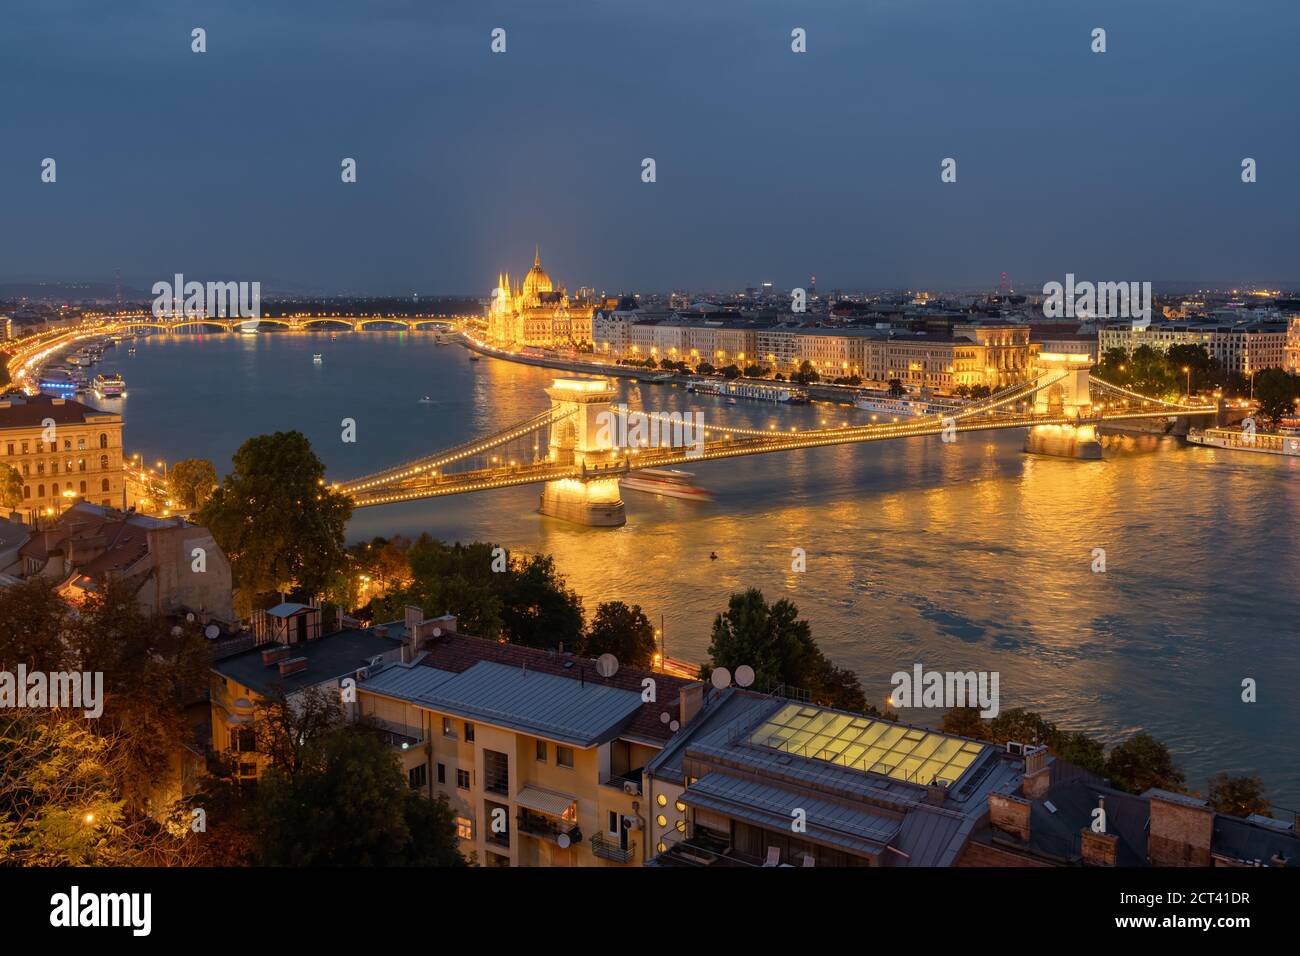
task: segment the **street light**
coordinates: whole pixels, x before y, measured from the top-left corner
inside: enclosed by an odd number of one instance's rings
[[[1187,375],[1187,394],[1189,401],[1191,397],[1191,371],[1190,366],[1184,366],[1183,370]]]

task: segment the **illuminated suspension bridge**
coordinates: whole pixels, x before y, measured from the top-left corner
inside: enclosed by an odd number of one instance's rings
[[[810,448],[937,435],[949,438],[959,433],[1020,428],[1028,428],[1026,451],[1075,458],[1101,458],[1095,427],[1107,422],[1216,414],[1218,405],[1179,404],[1146,397],[1089,376],[1087,356],[1041,354],[1038,378],[945,413],[888,422],[783,431],[695,423],[681,413],[648,412],[644,421],[656,423],[660,442],[634,439],[618,445],[617,436],[636,435],[635,429],[609,426],[626,421],[627,408],[613,403],[617,393],[609,379],[559,378],[546,390],[553,403],[545,412],[492,434],[377,472],[333,485],[361,507],[543,483],[540,512],[584,524],[619,525],[625,522],[617,479],[631,471]]]

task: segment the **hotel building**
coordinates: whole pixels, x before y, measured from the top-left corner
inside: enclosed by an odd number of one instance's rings
[[[1300,347],[1288,352],[1288,326],[1282,321],[1250,321],[1231,324],[1221,324],[1210,322],[1178,322],[1154,323],[1146,328],[1134,328],[1131,324],[1111,325],[1098,330],[1098,353],[1103,357],[1109,349],[1121,349],[1129,353],[1144,345],[1165,353],[1173,345],[1198,345],[1204,347],[1211,358],[1227,371],[1249,377],[1263,368],[1288,368],[1288,355],[1300,357]]]
[[[78,499],[109,507],[126,507],[122,439],[123,417],[70,400],[42,395],[22,397],[12,393],[0,402],[0,463],[16,469],[23,481],[23,499],[17,510],[29,523],[61,513]]]

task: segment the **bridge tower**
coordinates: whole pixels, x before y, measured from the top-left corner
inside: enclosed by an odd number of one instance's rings
[[[611,381],[603,378],[587,379],[556,379],[546,391],[555,411],[572,413],[551,425],[548,459],[558,464],[574,464],[580,469],[581,476],[548,481],[541,492],[539,509],[542,514],[589,526],[613,527],[626,524],[625,511],[619,488],[620,462],[611,453],[615,451],[610,403],[617,393]]]
[[[1039,390],[1035,393],[1034,414],[1068,420],[1062,424],[1031,425],[1024,450],[1030,453],[1089,460],[1102,459],[1102,450],[1096,432],[1089,389],[1089,371],[1092,360],[1087,354],[1041,353],[1038,357]]]

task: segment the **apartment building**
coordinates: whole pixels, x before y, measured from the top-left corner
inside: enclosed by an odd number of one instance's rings
[[[431,796],[445,794],[455,811],[462,852],[486,866],[612,866],[641,864],[654,852],[645,840],[651,809],[644,796],[644,768],[698,712],[704,691],[700,683],[625,667],[605,677],[591,660],[458,634],[452,622],[431,633],[413,608],[404,624],[384,626],[390,634],[399,631],[412,649],[406,662],[372,668],[357,686],[356,716],[377,723],[397,741],[409,783]]]
[[[108,507],[126,507],[122,439],[123,420],[120,415],[104,412],[75,401],[43,395],[21,396],[12,392],[0,402],[0,462],[17,470],[23,479],[23,500],[17,511],[31,524],[39,518],[56,516],[76,500],[91,501]]]
[[[57,517],[42,523],[18,551],[24,576],[42,576],[57,581],[65,598],[76,601],[114,581],[124,581],[132,585],[141,608],[155,616],[190,611],[205,621],[234,622],[230,564],[208,529],[178,517],[158,518],[79,501]]]
[[[1173,345],[1198,345],[1204,347],[1212,359],[1219,363],[1225,370],[1248,377],[1265,368],[1287,368],[1289,353],[1300,357],[1300,347],[1288,353],[1288,324],[1280,321],[1260,320],[1225,324],[1209,322],[1179,322],[1155,323],[1144,329],[1134,328],[1131,324],[1103,327],[1098,332],[1098,351],[1103,357],[1108,349],[1117,348],[1130,353],[1143,344],[1165,353]]]

